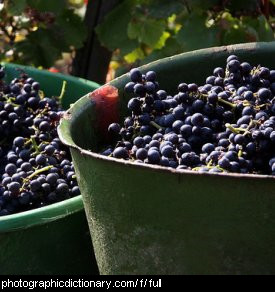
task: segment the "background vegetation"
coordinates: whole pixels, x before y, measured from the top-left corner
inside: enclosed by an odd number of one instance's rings
[[[105,18],[103,23],[98,26],[96,30],[102,44],[110,50],[115,51],[116,66],[120,66],[122,70],[130,64],[134,63],[143,64],[164,57],[183,52],[207,47],[249,42],[264,41],[274,41],[274,7],[275,1],[243,0],[168,0],[125,0],[108,14]]]
[[[75,58],[73,74],[95,80],[98,76],[97,82],[104,82],[109,67],[109,74],[111,69],[111,78],[124,72],[132,66],[140,65],[160,58],[191,50],[207,47],[257,41],[274,41],[275,0],[122,0],[118,1],[110,0],[75,0],[0,0],[0,61],[9,61],[48,68],[54,65],[64,52],[70,53],[70,58]],[[100,65],[96,60],[101,60],[102,68],[98,69]],[[101,45],[94,49],[97,42]],[[96,58],[90,58],[92,53]]]
[[[51,67],[61,56],[63,52],[71,52],[76,49],[82,47],[86,36],[86,29],[83,23],[82,17],[77,13],[79,8],[84,5],[84,1],[50,0],[3,0],[0,5],[0,61],[10,61],[29,65],[40,66],[47,68]]]

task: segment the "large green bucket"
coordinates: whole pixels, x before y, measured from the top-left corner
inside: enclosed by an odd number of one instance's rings
[[[275,177],[264,175],[224,174],[198,173],[187,171],[180,171],[156,166],[142,165],[103,156],[95,153],[101,146],[102,137],[94,130],[99,118],[96,113],[95,102],[91,100],[90,95],[85,95],[68,112],[68,118],[62,120],[59,130],[59,134],[63,142],[70,146],[82,194],[99,269],[101,274],[275,274]],[[275,43],[253,43],[231,46],[205,49],[182,54],[154,62],[141,68],[142,72],[152,70],[157,71],[160,87],[174,93],[179,82],[196,82],[201,85],[216,66],[223,66],[229,54],[237,54],[241,59],[252,63],[275,68]],[[114,80],[109,84],[119,89],[120,117],[126,114],[127,97],[121,91],[130,78],[125,75]]]
[[[0,217],[0,275],[29,274],[59,275],[62,274],[98,274],[98,270],[94,255],[81,195],[71,199],[41,208],[3,217]],[[20,66],[15,64],[5,64],[6,72],[6,79],[9,80],[19,75],[18,68],[22,69],[32,77],[39,81],[42,88],[48,96],[59,96],[61,91],[63,80],[67,81],[66,91],[62,104],[64,108],[68,108],[70,104],[74,102],[81,96],[97,88],[99,85],[93,82],[60,74],[56,74],[46,71],[24,66]]]

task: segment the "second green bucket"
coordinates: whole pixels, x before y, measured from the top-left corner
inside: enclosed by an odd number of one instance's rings
[[[0,217],[0,275],[62,275],[67,274],[71,275],[98,274],[98,270],[89,233],[81,195],[71,199],[44,207],[16,214]],[[63,108],[68,108],[70,104],[75,102],[81,96],[97,88],[97,84],[93,82],[60,74],[54,74],[47,71],[35,69],[35,68],[13,64],[5,64],[6,79],[10,81],[13,78],[17,77],[22,70],[40,82],[42,88],[49,97],[54,96],[59,96],[62,87],[63,81],[67,81],[66,92],[62,103]]]

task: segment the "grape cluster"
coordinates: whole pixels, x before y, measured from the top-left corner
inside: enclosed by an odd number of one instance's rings
[[[131,115],[125,118],[123,126],[117,123],[110,124],[108,130],[113,143],[101,153],[106,156],[133,161],[138,163],[155,164],[168,167],[215,173],[224,172],[266,174],[275,175],[275,71],[261,66],[254,67],[247,62],[240,62],[237,56],[231,55],[226,59],[226,68],[218,67],[213,70],[213,74],[207,77],[204,85],[200,86],[194,83],[179,83],[176,95],[170,95],[164,90],[160,89],[156,74],[153,70],[143,74],[136,67],[129,72],[131,82],[127,83],[124,89],[126,93],[132,96],[127,105]]]
[[[14,79],[8,84],[3,81],[5,74],[4,68],[0,66],[0,184],[0,215],[6,215],[44,206],[50,204],[67,199],[80,194],[75,177],[74,167],[73,167],[68,149],[59,140],[56,128],[63,113],[61,110],[57,99],[45,97],[43,91],[40,90],[40,84],[23,72],[21,72],[20,77]]]

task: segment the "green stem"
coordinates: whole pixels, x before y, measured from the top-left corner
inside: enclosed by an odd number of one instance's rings
[[[211,159],[206,166],[209,167],[211,167],[213,162],[212,159]]]
[[[40,90],[39,91],[39,95],[40,99],[43,99],[45,96],[44,91]]]
[[[39,113],[37,116],[40,117],[42,116],[49,111],[49,109],[46,104],[46,107],[40,112]]]
[[[236,106],[236,105],[230,102],[223,100],[222,98],[218,98],[218,101],[229,106],[234,109]]]
[[[153,121],[151,121],[150,124],[156,128],[160,130],[163,129],[162,127]]]
[[[30,180],[34,177],[43,172],[45,172],[54,167],[53,165],[48,165],[50,166],[47,166],[37,170],[29,176],[25,179],[27,180]]]
[[[239,134],[241,132],[245,133],[249,130],[248,129],[238,128],[234,128],[231,124],[227,123],[226,122],[225,126],[230,129],[233,133]]]
[[[40,151],[36,142],[35,137],[36,136],[31,136],[31,141],[33,146],[35,150],[35,153],[40,153]]]
[[[242,149],[241,148],[238,152],[238,157],[241,157],[243,153]]]
[[[67,83],[68,82],[64,80],[62,86],[61,92],[59,97],[59,101],[60,99],[61,101],[64,96],[66,88]]]
[[[226,128],[228,128],[234,133],[238,134],[240,132],[238,130],[234,128],[231,124],[227,123],[225,124]]]
[[[216,165],[216,169],[217,168],[223,172],[225,172],[225,170],[221,167],[218,165]]]
[[[52,168],[53,167],[55,166],[52,165],[48,165],[50,166],[47,166],[37,170],[33,173],[24,179],[24,182],[22,187],[21,190],[23,190],[27,182],[31,180],[34,177],[43,172],[45,172]]]

